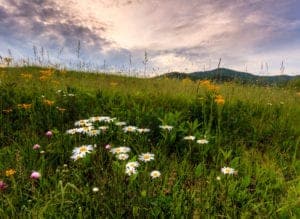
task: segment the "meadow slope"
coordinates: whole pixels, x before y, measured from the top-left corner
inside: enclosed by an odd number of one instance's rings
[[[189,218],[217,217],[224,218],[238,217],[249,218],[296,218],[300,216],[299,144],[300,140],[300,90],[291,87],[261,86],[246,84],[242,85],[229,82],[218,84],[208,80],[197,81],[162,78],[145,79],[105,74],[97,74],[31,67],[0,68],[1,109],[0,150],[0,217],[75,218],[93,218],[97,217],[124,218],[184,217]]]

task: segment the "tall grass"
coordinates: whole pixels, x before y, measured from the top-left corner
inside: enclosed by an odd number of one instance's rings
[[[300,216],[299,203],[299,144],[300,98],[295,90],[290,88],[266,87],[228,83],[217,85],[211,82],[196,82],[163,78],[149,79],[142,79],[101,74],[92,74],[29,67],[25,68],[0,68],[1,112],[0,153],[0,180],[8,186],[0,190],[0,217],[102,217],[120,218],[143,217],[232,217],[287,218]],[[113,123],[95,123],[95,127],[108,126],[108,129],[95,136],[83,134],[68,135],[65,131],[74,128],[74,122],[81,119],[87,119],[93,116],[109,116],[141,128],[150,128],[150,133],[127,133]],[[75,161],[70,158],[74,148],[85,144],[97,145],[89,155]],[[132,149],[127,161],[119,160],[106,147],[109,143],[110,147],[127,146]],[[125,165],[129,160],[141,162],[137,173],[129,176],[125,174]],[[139,160],[138,155],[149,151],[155,155],[154,161],[145,163]],[[208,140],[207,145],[183,139],[189,135]],[[226,166],[235,169],[234,175],[224,175],[220,169]],[[30,175],[33,170],[41,172],[41,178],[37,180],[30,179]],[[158,170],[162,173],[159,178],[152,179],[149,173],[153,170]],[[169,125],[174,127],[170,131],[161,129],[160,125]],[[44,136],[49,129],[54,133],[51,138]],[[32,149],[36,143],[42,147],[38,150]],[[9,169],[15,170],[15,174],[7,174]],[[95,186],[99,191],[93,192]]]

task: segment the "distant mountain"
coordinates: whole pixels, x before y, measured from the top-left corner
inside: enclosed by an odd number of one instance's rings
[[[163,77],[183,79],[188,78],[192,80],[202,80],[207,79],[220,82],[233,81],[241,83],[245,83],[266,84],[285,84],[291,80],[296,79],[300,79],[300,76],[290,76],[286,75],[270,76],[260,76],[244,72],[241,72],[229,69],[223,68],[218,68],[220,69],[216,69],[208,71],[202,71],[190,73],[186,73],[174,72],[164,74]]]

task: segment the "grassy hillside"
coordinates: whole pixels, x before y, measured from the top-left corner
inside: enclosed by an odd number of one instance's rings
[[[300,124],[300,94],[296,87],[259,86],[248,83],[244,85],[228,82],[217,84],[207,80],[199,80],[163,78],[143,79],[100,74],[91,74],[33,67],[24,68],[0,68],[0,100],[1,104],[0,155],[0,217],[73,218],[77,217],[92,218],[102,217],[117,218],[173,217],[200,218],[204,217],[287,218],[300,216],[299,202],[300,188],[299,174],[300,166],[299,158]]]
[[[207,79],[221,82],[225,82],[232,81],[241,83],[246,84],[244,83],[263,85],[285,85],[292,80],[299,79],[299,76],[290,76],[286,75],[272,76],[262,76],[254,75],[249,73],[236,71],[230,69],[222,68],[218,68],[220,69],[216,69],[208,71],[197,72],[189,73],[190,74],[175,72],[169,73],[164,75],[165,77],[181,79],[188,78],[192,80],[202,80]]]

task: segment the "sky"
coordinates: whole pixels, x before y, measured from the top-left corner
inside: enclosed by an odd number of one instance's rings
[[[0,57],[13,56],[15,60],[28,59],[34,61],[39,57],[44,62],[63,63],[67,66],[74,66],[78,61],[88,63],[88,67],[114,71],[137,72],[149,74],[156,74],[174,71],[190,72],[207,70],[216,68],[221,57],[221,67],[263,75],[300,74],[300,0],[129,0],[0,0]],[[145,51],[148,57],[145,62]]]

